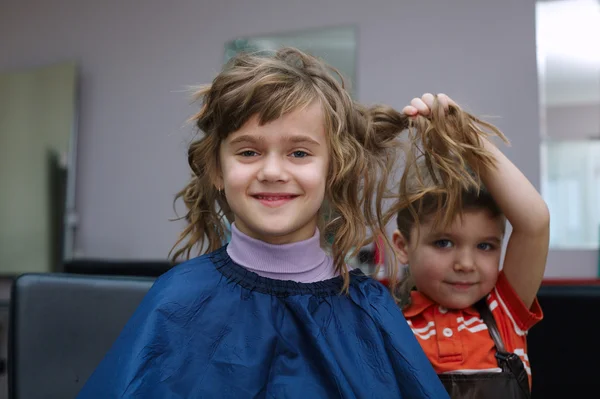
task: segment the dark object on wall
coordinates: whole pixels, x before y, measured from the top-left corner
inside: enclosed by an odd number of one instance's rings
[[[362,264],[374,265],[375,259],[375,253],[372,249],[368,248],[370,249],[361,249],[358,254],[357,259],[358,257],[358,262]]]
[[[64,240],[64,224],[66,195],[67,171],[61,164],[59,155],[52,151],[48,150],[47,154],[49,197],[49,202],[50,213],[48,211],[50,232],[49,236],[51,241],[50,243],[51,271],[61,272],[60,265],[62,264]]]

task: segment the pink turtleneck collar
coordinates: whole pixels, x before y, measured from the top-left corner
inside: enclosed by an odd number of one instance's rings
[[[231,229],[231,240],[227,247],[227,253],[235,263],[263,277],[279,280],[289,280],[301,283],[311,283],[326,280],[337,276],[333,264],[333,259],[327,255],[320,245],[320,233],[318,229],[312,237],[306,240],[289,244],[277,245],[271,244],[252,238],[238,230],[233,222]]]

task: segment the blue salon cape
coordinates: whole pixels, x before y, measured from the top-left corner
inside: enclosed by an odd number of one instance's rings
[[[352,271],[349,295],[339,294],[343,283],[340,277],[321,282],[307,284],[263,278],[234,263],[224,248],[178,265],[157,280],[112,347],[79,394],[79,399],[140,398],[233,398],[237,399],[252,398],[310,399],[319,398],[449,398],[447,394],[399,309],[384,286],[358,271]]]

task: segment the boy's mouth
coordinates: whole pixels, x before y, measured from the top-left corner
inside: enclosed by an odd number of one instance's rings
[[[466,290],[470,288],[476,284],[477,283],[469,282],[448,282],[446,283],[458,290]]]

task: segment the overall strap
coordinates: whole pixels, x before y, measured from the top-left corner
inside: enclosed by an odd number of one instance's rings
[[[489,308],[486,303],[485,297],[474,305],[475,309],[479,312],[480,315],[487,327],[496,347],[496,350],[501,353],[506,353],[506,350],[495,320]]]
[[[530,398],[531,396],[528,376],[525,370],[523,362],[516,354],[507,352],[500,334],[495,320],[486,302],[484,297],[483,299],[477,302],[474,306],[479,313],[488,328],[489,333],[495,344],[497,352],[495,356],[498,362],[499,367],[505,372],[509,372],[515,377],[523,395],[522,398]]]

